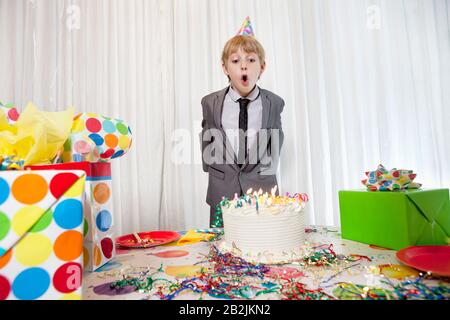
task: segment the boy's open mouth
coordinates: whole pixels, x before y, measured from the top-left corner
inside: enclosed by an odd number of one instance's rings
[[[248,76],[246,75],[242,75],[241,80],[242,81],[244,85],[248,84]]]

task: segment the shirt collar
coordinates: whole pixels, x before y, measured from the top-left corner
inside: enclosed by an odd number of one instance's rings
[[[250,94],[246,97],[245,98],[250,100],[252,102],[258,98],[259,96],[260,91],[258,86],[256,84],[255,87]],[[234,102],[238,102],[239,99],[243,97],[233,89],[234,88],[230,85],[229,95]]]

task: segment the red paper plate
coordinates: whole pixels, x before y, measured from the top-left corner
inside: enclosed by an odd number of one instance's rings
[[[151,231],[149,232],[139,232],[138,235],[144,241],[148,241],[145,243],[139,243],[136,239],[133,234],[129,234],[121,236],[116,239],[116,244],[122,247],[131,248],[147,248],[169,243],[177,240],[181,237],[177,232],[171,231]]]
[[[397,259],[407,265],[420,270],[444,276],[450,276],[450,246],[443,245],[441,246],[414,246],[402,249],[396,253]]]

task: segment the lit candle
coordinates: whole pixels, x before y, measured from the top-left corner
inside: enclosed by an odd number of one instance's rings
[[[277,185],[275,185],[271,190],[271,195],[274,196],[275,196],[277,188]]]
[[[265,194],[264,192],[263,199],[263,204],[267,206],[267,201],[268,195],[267,191]]]

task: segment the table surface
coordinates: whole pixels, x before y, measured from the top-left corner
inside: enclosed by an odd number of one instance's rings
[[[106,299],[147,300],[173,299],[194,300],[202,299],[206,300],[227,298],[264,300],[301,299],[450,299],[450,278],[427,274],[404,265],[396,259],[396,251],[347,240],[341,238],[339,230],[327,227],[311,226],[307,228],[305,247],[311,248],[309,257],[325,256],[323,249],[332,249],[336,259],[327,260],[329,265],[318,265],[311,259],[284,265],[259,266],[253,267],[254,274],[239,278],[239,283],[224,275],[218,279],[212,268],[218,264],[209,260],[212,246],[218,246],[218,241],[205,241],[184,245],[177,245],[177,242],[145,249],[118,249],[114,259],[94,272],[85,272],[83,282],[83,299],[92,300]],[[151,275],[153,286],[138,290],[132,286],[111,288],[111,284],[125,278],[130,279],[140,275],[145,279]],[[205,283],[208,279],[221,282],[224,287],[239,289],[240,294],[230,294],[223,295],[209,294],[210,290],[192,283]],[[196,291],[184,288],[190,280]],[[432,295],[427,288],[440,288]],[[206,272],[206,278],[199,275]],[[234,270],[232,265],[226,270]],[[258,278],[256,274],[264,275]]]

